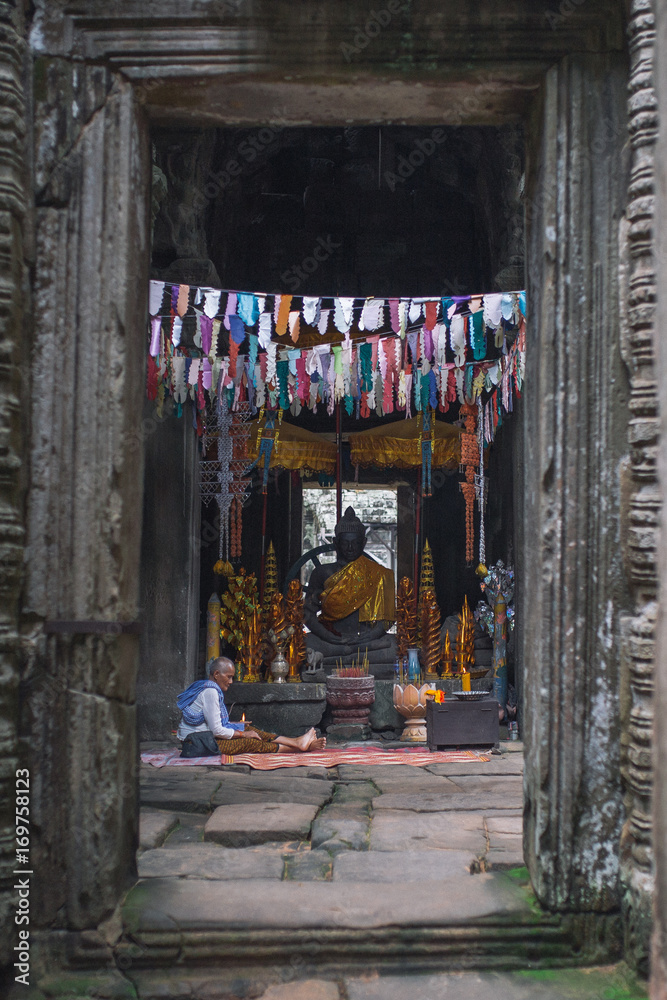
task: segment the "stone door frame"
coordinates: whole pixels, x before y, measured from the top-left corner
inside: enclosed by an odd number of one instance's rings
[[[43,788],[38,806],[45,817],[62,811],[52,763],[56,749],[69,773],[75,821],[67,828],[45,826],[38,848],[53,882],[42,905],[45,927],[59,911],[72,932],[96,926],[109,915],[134,868],[136,777],[133,726],[138,643],[130,634],[43,636],[43,619],[130,621],[138,615],[138,536],[141,513],[141,442],[136,430],[142,409],[148,252],[149,122],[219,126],[258,124],[497,124],[523,117],[529,129],[528,218],[529,359],[516,470],[524,485],[518,517],[526,580],[518,595],[523,660],[532,664],[526,687],[526,855],[540,901],[555,910],[609,913],[619,907],[618,855],[623,811],[619,756],[622,622],[635,621],[627,580],[627,503],[634,487],[625,434],[632,401],[624,360],[634,372],[639,366],[618,278],[629,271],[621,234],[626,203],[625,95],[628,73],[620,3],[592,0],[549,24],[549,3],[521,0],[509,6],[499,51],[498,25],[486,23],[483,6],[463,17],[437,3],[421,17],[395,14],[362,65],[347,62],[343,49],[360,17],[366,31],[367,5],[323,1],[311,21],[300,20],[302,6],[279,0],[255,0],[244,14],[223,3],[163,3],[154,8],[128,0],[114,4],[80,2],[39,5],[31,39],[37,102],[48,110],[49,73],[87,98],[86,122],[73,122],[70,147],[56,150],[37,115],[35,332],[33,354],[32,478],[28,499],[29,560],[24,602],[28,657],[35,684],[28,707],[40,735],[32,759]],[[96,373],[79,371],[78,362],[102,329],[106,347]],[[85,392],[72,424],[62,404],[67,393]],[[98,387],[107,404],[104,420],[89,420]],[[58,359],[62,361],[62,380],[46,384]]]

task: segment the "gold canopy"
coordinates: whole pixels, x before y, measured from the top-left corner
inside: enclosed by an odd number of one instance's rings
[[[321,435],[310,432],[297,425],[283,421],[274,433],[277,439],[271,454],[270,468],[278,467],[293,471],[303,469],[318,473],[324,473],[330,476],[335,476],[336,452],[335,443],[325,440]],[[250,439],[248,443],[248,456],[251,462],[257,458],[259,420],[251,421]],[[264,461],[260,460],[260,468]]]
[[[349,435],[351,450],[351,461],[353,465],[372,466],[383,468],[412,468],[421,466],[422,462],[420,435],[422,424],[422,417],[418,416],[407,420],[399,421],[358,433]],[[460,465],[460,428],[446,422],[433,419],[434,435],[432,458],[432,467],[454,470]]]

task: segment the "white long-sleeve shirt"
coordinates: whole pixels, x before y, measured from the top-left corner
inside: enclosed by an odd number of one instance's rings
[[[197,696],[189,708],[192,713],[204,712],[204,722],[195,726],[189,725],[182,718],[177,731],[178,740],[184,740],[187,735],[194,732],[211,731],[213,735],[225,738],[232,738],[238,731],[222,725],[221,718],[218,692],[212,688],[208,687],[203,689]]]

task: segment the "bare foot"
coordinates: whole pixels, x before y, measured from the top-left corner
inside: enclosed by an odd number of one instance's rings
[[[311,744],[316,738],[316,732],[314,728],[311,728],[299,738],[294,739],[294,744],[298,750],[304,752],[310,749]]]
[[[325,749],[326,745],[326,740],[325,736],[320,738],[315,738],[307,748],[308,751],[317,751]]]

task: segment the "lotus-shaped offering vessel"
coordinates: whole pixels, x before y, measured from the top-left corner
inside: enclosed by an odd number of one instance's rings
[[[407,719],[400,740],[406,742],[425,743],[427,739],[426,728],[426,692],[432,689],[432,685],[426,683],[419,688],[412,684],[403,685],[395,684],[393,690],[393,702],[397,711]]]

